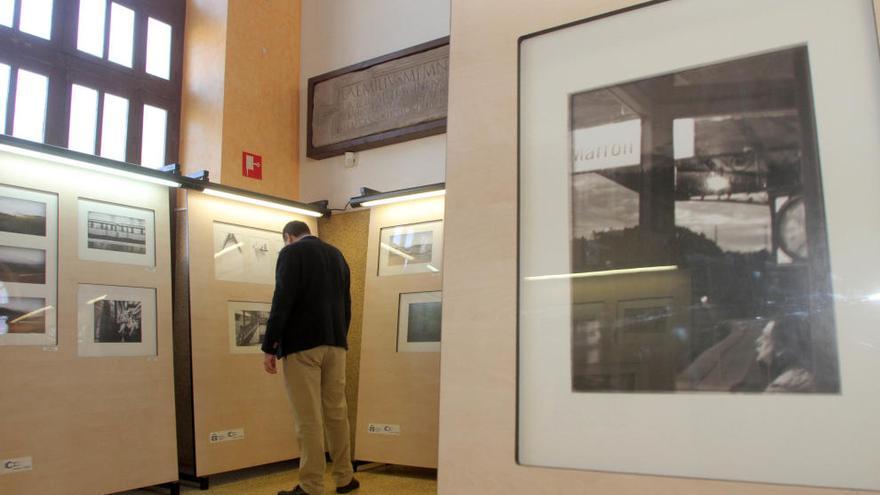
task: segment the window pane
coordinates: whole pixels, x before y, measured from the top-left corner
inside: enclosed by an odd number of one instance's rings
[[[10,71],[11,73],[10,66],[4,64],[0,64],[0,134],[6,134],[6,121],[9,91]]]
[[[14,11],[14,0],[0,0],[0,25],[12,27],[13,23]]]
[[[127,67],[132,67],[133,49],[134,11],[115,3],[111,3],[111,8],[110,37],[108,59],[111,61]]]
[[[77,38],[77,48],[82,51],[89,53],[98,57],[103,57],[104,34],[105,30],[106,4],[106,0],[80,0]]]
[[[91,154],[95,153],[95,145],[98,99],[98,92],[93,89],[77,85],[72,85],[68,149]]]
[[[46,39],[51,39],[52,10],[53,0],[22,0],[21,7],[21,15],[19,29],[24,32]]]
[[[13,136],[35,141],[44,141],[48,84],[48,77],[20,69],[18,70],[13,128]]]
[[[167,115],[166,110],[145,104],[143,114],[143,125],[141,165],[153,168],[157,168],[165,165],[165,155]]]
[[[170,79],[171,37],[171,26],[155,19],[149,17],[148,24],[147,51],[146,58],[146,72],[153,75],[166,79]]]
[[[129,103],[127,99],[110,94],[105,94],[104,99],[100,155],[107,158],[124,161],[126,153],[126,143]]]

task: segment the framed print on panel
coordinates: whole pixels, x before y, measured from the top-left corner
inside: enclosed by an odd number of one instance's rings
[[[378,276],[399,275],[417,273],[436,273],[442,269],[443,224],[442,220],[382,228],[380,232],[379,265]]]
[[[83,260],[138,265],[151,267],[155,265],[155,220],[153,211],[149,210],[80,198],[78,202],[79,250],[79,257]]]
[[[441,339],[442,291],[429,291],[431,292],[402,293],[399,297],[398,335],[397,348],[398,352],[439,352]]]
[[[218,222],[214,222],[213,230],[214,240],[214,271],[216,280],[274,285],[275,281],[275,268],[279,253],[284,246],[283,239],[281,233],[260,229]]]
[[[261,349],[265,336],[271,307],[270,303],[228,301],[229,340],[231,353],[262,353]]]
[[[57,261],[57,244],[58,240],[57,211],[58,198],[56,194],[3,185],[0,185],[0,345],[35,345],[52,346],[56,344]]]
[[[114,286],[80,284],[77,291],[79,340],[78,356],[91,357],[126,356],[155,356],[157,352],[157,336],[156,289]]]
[[[880,126],[880,66],[871,0],[844,0],[831,11],[823,0],[669,0],[657,1],[523,37],[520,42],[519,179],[518,462],[528,465],[880,490],[879,458],[873,448],[880,439],[879,395],[861,384],[864,377],[880,374],[880,363],[859,342],[875,341],[880,314],[867,303],[876,290],[876,275],[864,276],[880,242],[875,228],[853,233],[846,223],[880,209],[875,193],[861,185],[868,175],[876,185]],[[850,304],[842,294],[864,294]],[[679,439],[678,449],[668,449],[669,438]],[[842,467],[834,459],[859,459]],[[608,313],[594,302],[600,294]]]

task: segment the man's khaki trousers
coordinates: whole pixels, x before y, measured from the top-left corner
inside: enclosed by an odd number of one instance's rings
[[[323,475],[325,470],[324,439],[325,430],[328,443],[328,451],[333,461],[332,477],[336,486],[344,486],[352,480],[353,472],[351,460],[349,428],[345,395],[345,380],[346,352],[344,348],[325,345],[287,355],[284,359],[283,371],[287,392],[293,408],[295,424],[301,451],[299,475],[300,485],[309,495],[324,495]]]

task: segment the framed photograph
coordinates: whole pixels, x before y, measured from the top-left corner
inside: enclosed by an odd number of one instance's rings
[[[841,303],[840,289],[875,290],[858,283],[860,269],[845,277],[830,268],[848,265],[848,253],[863,252],[862,265],[876,253],[840,230],[835,244],[832,204],[845,231],[849,212],[872,193],[853,195],[853,178],[874,173],[869,167],[845,168],[877,159],[880,149],[853,134],[852,128],[876,135],[880,118],[877,36],[871,0],[846,0],[831,13],[822,0],[734,1],[660,0],[521,38],[519,58],[519,193],[518,462],[527,465],[848,488],[880,489],[876,453],[851,445],[864,443],[864,428],[878,428],[876,395],[857,392],[862,377],[880,374],[880,363],[861,355],[857,342],[870,336],[867,309]],[[856,458],[855,464],[829,470],[835,458]],[[672,453],[667,447],[669,437],[684,442]],[[846,425],[828,418],[847,415]]]
[[[213,230],[214,238],[214,270],[216,279],[225,281],[275,285],[275,268],[279,253],[284,246],[282,233],[219,222],[214,222]]]
[[[88,357],[131,356],[155,356],[157,352],[156,290],[152,288],[144,288],[80,284],[78,288],[78,314],[79,340],[78,355]]]
[[[352,151],[369,149],[445,132],[448,94],[449,38],[445,37],[313,77],[308,79],[307,156],[314,159],[322,159]]]
[[[56,194],[4,185],[0,185],[0,345],[33,345],[52,346],[56,344],[57,273],[58,199]]]
[[[271,303],[228,301],[229,340],[231,353],[262,353],[261,347],[264,341],[271,307]]]
[[[428,291],[430,292],[401,293],[399,299],[398,333],[397,352],[439,352],[441,339],[442,295],[441,291]]]
[[[153,211],[80,198],[78,202],[79,242],[79,256],[81,260],[148,266],[155,266],[155,220]]]
[[[379,263],[378,276],[400,275],[418,273],[436,273],[441,271],[442,265],[442,248],[443,224],[442,220],[382,228],[380,232]]]

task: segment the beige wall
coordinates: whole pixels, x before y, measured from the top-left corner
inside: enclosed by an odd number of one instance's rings
[[[519,36],[638,3],[626,0],[559,0],[540,4],[527,0],[452,0],[452,39],[447,176],[447,196],[441,384],[439,471],[439,493],[503,494],[518,493],[589,493],[623,495],[666,494],[724,495],[735,494],[822,495],[856,493],[851,491],[550,469],[519,466],[515,462],[516,409],[517,125],[517,40]]]
[[[437,467],[440,352],[397,352],[399,294],[441,290],[442,273],[419,273],[378,277],[380,234],[381,228],[439,220],[443,220],[444,198],[432,198],[423,200],[373,207],[371,211],[365,283],[364,313],[355,456],[356,460],[425,467]],[[400,425],[400,436],[371,434],[367,429],[369,423]]]
[[[171,332],[171,282],[169,193],[167,188],[17,156],[0,152],[0,183],[57,194],[57,346],[0,346],[0,459],[31,456],[34,470],[0,475],[0,494],[33,495],[49,493],[109,493],[177,480]],[[157,355],[124,357],[79,357],[78,284],[88,284],[156,288]],[[78,252],[78,197],[154,211],[156,267],[80,260]]]
[[[280,374],[270,376],[263,369],[261,352],[244,354],[230,352],[228,301],[271,303],[274,287],[273,278],[266,283],[248,283],[219,280],[215,278],[214,221],[264,230],[279,236],[281,228],[292,219],[305,221],[317,232],[316,220],[277,210],[214,198],[195,191],[188,191],[186,201],[189,241],[189,277],[192,355],[192,392],[194,424],[195,464],[198,477],[299,457],[299,449],[296,440],[292,413]],[[245,439],[220,443],[209,443],[211,432],[244,428]]]
[[[186,173],[208,168],[212,181],[293,200],[299,198],[299,159],[298,148],[299,104],[300,0],[188,0],[181,130],[181,162]],[[263,156],[263,179],[259,180],[242,177],[241,164],[243,150]]]
[[[180,160],[185,174],[206,168],[212,177],[220,177],[226,49],[227,1],[214,0],[187,0],[185,28],[181,111]]]
[[[335,214],[329,218],[322,218],[317,221],[321,239],[337,247],[341,251],[348,263],[351,275],[352,318],[348,335],[348,346],[346,376],[346,394],[353,449],[355,444],[356,423],[358,404],[358,391],[362,334],[364,296],[367,247],[370,218],[370,210],[358,210],[342,214]]]

